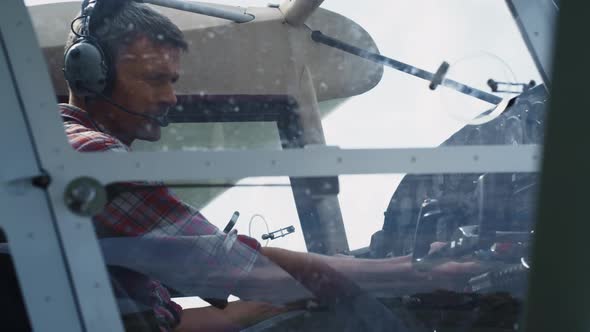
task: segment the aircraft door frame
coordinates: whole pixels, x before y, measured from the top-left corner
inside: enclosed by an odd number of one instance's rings
[[[48,277],[47,273],[33,270],[35,258],[26,254],[31,242],[19,237],[12,224],[6,230],[15,253],[17,269],[32,323],[42,330],[50,330],[43,315],[51,313],[63,318],[59,330],[123,331],[100,249],[92,225],[87,218],[78,217],[68,210],[63,199],[65,188],[73,180],[82,176],[90,176],[104,184],[123,181],[141,180],[150,181],[177,181],[264,176],[315,177],[335,176],[346,174],[376,174],[407,173],[420,174],[482,172],[537,172],[540,158],[540,146],[471,146],[444,148],[412,149],[343,150],[326,147],[277,151],[165,152],[167,158],[162,158],[163,152],[119,154],[78,154],[70,148],[63,133],[63,127],[55,106],[56,101],[46,67],[27,10],[22,1],[11,0],[0,2],[0,30],[3,46],[0,64],[7,63],[13,73],[6,91],[14,91],[12,97],[6,92],[9,115],[15,122],[3,121],[2,130],[20,132],[23,150],[11,151],[11,155],[22,163],[19,172],[4,176],[2,199],[10,195],[21,204],[28,202],[47,202],[47,206],[28,211],[33,221],[41,222],[36,212],[54,221],[43,226],[35,224],[21,225],[32,230],[46,229],[42,238],[32,237],[48,245],[37,249],[47,251],[47,259],[54,265],[52,289],[66,306],[54,306],[42,314],[38,308],[46,308],[45,298],[36,298],[38,294],[33,283]],[[49,175],[51,183],[45,190],[45,198],[28,182],[38,175]],[[31,196],[19,196],[9,191],[21,179],[25,184],[21,189],[30,190]],[[170,164],[166,161],[170,157],[178,162]],[[169,173],[162,175],[162,168],[167,168]],[[112,165],[117,165],[116,172],[111,169]],[[29,157],[20,159],[27,152]]]

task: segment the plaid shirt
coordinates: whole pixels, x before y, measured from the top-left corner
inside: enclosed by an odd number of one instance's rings
[[[164,186],[150,186],[149,190],[141,189],[139,183],[128,183],[120,185],[125,188],[108,203],[103,212],[93,218],[98,237],[136,236],[160,236],[165,237],[211,235],[225,236],[194,208],[183,202]],[[60,110],[68,140],[76,151],[83,152],[113,151],[118,152],[129,152],[130,148],[109,134],[84,111],[71,105],[60,104]],[[154,312],[162,329],[166,331],[179,324],[182,308],[171,300],[168,290],[157,280],[149,280],[142,286],[144,291],[150,295],[148,301]],[[228,272],[237,280],[251,269],[256,259],[257,250],[240,250],[237,255],[232,256]],[[215,261],[215,246],[198,248],[209,261]],[[259,244],[251,239],[240,236],[239,241],[255,249],[259,249]]]

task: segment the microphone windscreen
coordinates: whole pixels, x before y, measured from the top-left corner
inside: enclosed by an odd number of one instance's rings
[[[169,124],[169,120],[167,115],[161,115],[163,116],[159,116],[155,117],[155,119],[160,127],[167,127]]]

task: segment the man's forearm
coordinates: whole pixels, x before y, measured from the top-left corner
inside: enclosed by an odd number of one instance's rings
[[[410,256],[388,259],[375,259],[375,260],[327,256],[309,253],[296,252],[275,248],[263,248],[261,253],[287,272],[316,295],[323,299],[335,298],[348,295],[352,296],[364,290],[372,292],[380,292],[397,290],[400,294],[405,289],[411,288],[419,283],[417,279],[418,275],[412,269]]]
[[[427,272],[417,270],[413,268],[410,256],[382,259],[362,259],[346,257],[325,256],[311,253],[297,252],[276,248],[261,248],[261,253],[272,263],[253,269],[240,283],[239,291],[236,295],[243,299],[267,301],[277,304],[283,304],[299,300],[315,297],[321,300],[332,301],[345,296],[354,296],[366,291],[378,297],[388,297],[433,291],[437,289],[460,290],[471,275],[482,272],[477,263],[471,262],[466,263],[448,262],[435,265]],[[301,284],[307,289],[302,291]]]
[[[441,260],[425,271],[418,270],[413,267],[411,256],[405,256],[383,259],[362,259],[350,257],[328,256],[310,253],[296,252],[275,248],[263,248],[262,253],[311,290],[315,292],[309,285],[317,287],[317,278],[322,275],[324,282],[319,285],[325,284],[329,280],[338,282],[342,287],[347,281],[338,280],[342,278],[349,280],[347,284],[358,285],[362,290],[387,297],[424,292],[430,292],[437,289],[462,290],[469,277],[488,271],[490,267],[474,261],[461,262]]]

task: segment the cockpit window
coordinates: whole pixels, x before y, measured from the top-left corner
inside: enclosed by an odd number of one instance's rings
[[[216,9],[254,17],[247,23],[135,2],[110,2],[112,11],[79,15],[80,2],[28,0],[27,4],[48,68],[71,153],[63,163],[109,154],[107,159],[85,164],[90,175],[67,180],[62,213],[81,217],[94,227],[124,325],[167,329],[202,326],[253,331],[382,330],[412,331],[469,328],[496,331],[519,330],[526,294],[539,182],[537,146],[543,145],[549,90],[505,1],[462,1],[434,3],[381,0],[361,5],[354,1],[327,1],[297,22],[309,6],[293,10],[289,1],[274,5],[263,1],[209,1]],[[492,148],[522,148],[527,163],[490,157]],[[124,180],[119,173],[135,176]]]
[[[173,126],[162,130],[163,138],[149,149],[239,149],[277,147],[277,135],[263,130],[256,136],[270,144],[253,144],[218,129],[221,125],[212,124],[203,126],[216,133],[209,144],[204,144],[202,134],[191,138],[173,125],[177,122],[195,121],[186,118],[200,112],[198,121],[219,122],[219,113],[225,114],[222,122],[256,122],[262,115],[248,111],[254,105],[244,105],[244,97],[258,96],[260,113],[290,113],[290,124],[303,138],[298,147],[310,144],[326,144],[346,148],[395,148],[434,147],[442,144],[462,128],[473,129],[474,139],[456,144],[540,144],[539,138],[527,137],[528,133],[542,131],[543,115],[537,110],[541,106],[523,105],[532,114],[531,119],[518,118],[522,123],[505,125],[511,138],[494,137],[480,138],[481,126],[505,112],[510,101],[514,103],[519,94],[534,89],[543,90],[544,85],[508,8],[504,3],[469,4],[461,2],[454,4],[429,4],[425,13],[423,3],[399,4],[384,1],[360,8],[348,2],[326,3],[306,22],[304,29],[292,31],[280,24],[280,16],[260,23],[270,35],[251,35],[247,29],[225,24],[221,21],[199,17],[203,22],[198,24],[186,22],[195,14],[156,8],[178,22],[189,43],[189,52],[183,55],[179,82],[174,87],[180,102],[167,110]],[[49,63],[54,69],[52,75],[61,100],[66,100],[67,91],[59,63],[62,59],[64,41],[56,37],[69,31],[67,27],[55,27],[49,31],[43,27],[51,22],[53,16],[41,12],[47,4],[30,9]],[[377,64],[320,42],[310,41],[311,31],[318,31],[343,43],[408,65],[403,73],[382,63]],[[421,70],[433,74],[448,64],[442,77],[481,92],[488,96],[480,99],[458,91],[449,84],[441,83],[432,90],[429,81],[411,74]],[[250,7],[260,15],[273,17],[273,10],[262,3],[218,1],[220,3]],[[74,15],[79,8],[72,3],[52,4],[64,18]],[[269,100],[276,97],[292,98],[298,105],[289,110]],[[217,108],[203,107],[202,99],[217,99]],[[420,13],[421,21],[407,13]],[[241,52],[249,49],[250,56],[244,57]],[[42,2],[28,1],[32,5]]]

